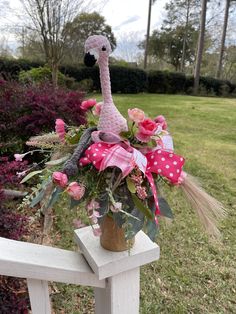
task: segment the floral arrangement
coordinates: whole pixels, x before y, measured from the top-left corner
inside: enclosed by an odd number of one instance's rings
[[[101,231],[99,227],[94,226],[102,220],[105,215],[111,216],[119,226],[126,225],[126,237],[133,237],[142,227],[153,240],[158,229],[158,215],[172,217],[172,213],[166,201],[162,198],[158,201],[157,192],[159,182],[177,185],[181,183],[184,176],[182,169],[184,162],[184,158],[173,153],[172,139],[167,129],[167,123],[164,117],[160,115],[153,120],[146,116],[142,110],[136,108],[128,110],[128,130],[119,135],[95,130],[103,103],[97,103],[95,99],[90,99],[82,102],[81,108],[87,113],[87,124],[76,127],[66,125],[62,119],[56,119],[55,132],[41,136],[32,137],[26,144],[48,151],[51,149],[52,155],[60,158],[46,162],[46,168],[31,172],[21,181],[25,182],[35,175],[40,175],[42,181],[39,185],[40,189],[33,198],[28,198],[33,206],[42,201],[48,185],[52,182],[54,187],[49,202],[43,206],[52,206],[63,195],[67,194],[70,201],[70,207],[80,206],[86,208],[95,235],[100,235]],[[75,163],[78,167],[76,175],[71,174],[68,165],[71,161],[75,144],[81,141],[88,130],[92,130],[91,139],[83,146],[84,153]],[[15,154],[16,160],[21,161],[25,154]]]
[[[113,102],[111,91],[108,61],[111,51],[110,42],[102,35],[89,36],[85,43],[85,65],[92,66],[97,62],[99,66],[103,103],[97,103],[95,99],[89,99],[82,102],[81,107],[87,117],[87,123],[78,127],[66,125],[63,120],[57,119],[54,133],[33,137],[26,144],[39,148],[52,151],[51,160],[47,162],[44,169],[31,172],[23,179],[23,183],[36,174],[40,174],[41,182],[28,198],[33,206],[44,200],[44,206],[51,207],[63,195],[67,195],[70,199],[70,207],[79,206],[86,209],[95,235],[104,235],[98,224],[102,226],[105,218],[111,217],[117,227],[125,229],[125,239],[131,239],[139,230],[143,229],[153,241],[158,229],[158,216],[162,215],[172,219],[172,212],[167,202],[158,195],[159,185],[163,183],[172,186],[181,186],[184,193],[209,233],[218,236],[219,232],[216,226],[217,220],[225,215],[223,205],[206,193],[199,185],[194,178],[183,172],[184,158],[174,153],[172,138],[168,131],[167,122],[161,114],[154,119],[149,118],[142,110],[135,108],[128,110],[128,119],[124,118],[118,110]],[[48,201],[45,196],[52,185],[53,189]]]

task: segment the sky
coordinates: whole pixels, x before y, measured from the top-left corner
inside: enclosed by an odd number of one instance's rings
[[[125,59],[129,61],[133,60],[135,54],[137,56],[137,43],[145,37],[147,24],[148,10],[148,0],[108,0],[105,6],[99,13],[104,16],[107,24],[111,26],[117,40],[117,48],[114,52],[114,56]],[[162,21],[164,13],[164,6],[167,0],[157,0],[152,9],[151,26],[151,30],[160,25]],[[2,16],[0,11],[0,25],[9,24],[14,15],[10,12],[8,16]],[[8,35],[8,43],[13,49],[18,45],[13,35]],[[9,0],[11,8],[16,10],[19,6],[19,0]],[[0,0],[0,9],[3,4],[6,0]]]
[[[114,52],[114,56],[125,59],[128,61],[134,61],[137,55],[138,50],[137,47],[137,43],[145,38],[147,24],[148,12],[148,8],[149,0],[109,0],[109,1],[102,11],[102,15],[106,18],[107,23],[112,26],[112,29],[114,33],[118,43],[117,48]],[[165,11],[164,6],[167,0],[157,0],[152,8],[151,25],[151,30],[152,30],[161,25]]]

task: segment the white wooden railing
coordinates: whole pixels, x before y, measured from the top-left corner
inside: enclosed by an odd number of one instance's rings
[[[148,238],[143,232],[139,232],[136,236],[136,241],[134,246],[130,252],[124,252],[116,253],[105,250],[99,245],[99,239],[94,237],[89,226],[75,231],[76,239],[82,252],[74,252],[46,246],[0,238],[0,274],[3,275],[26,278],[28,287],[32,312],[34,314],[47,314],[51,313],[51,307],[48,288],[48,281],[60,282],[94,287],[95,295],[95,314],[139,314],[139,272],[140,266],[159,259],[159,247]]]

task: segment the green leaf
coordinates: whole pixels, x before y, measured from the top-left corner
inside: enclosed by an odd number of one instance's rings
[[[136,207],[141,211],[142,211],[145,216],[150,219],[153,219],[153,214],[149,208],[145,206],[139,198],[134,194],[132,194],[132,198],[135,205],[135,207]]]
[[[123,215],[119,212],[117,213],[113,213],[113,215],[112,215],[115,222],[118,227],[119,225],[120,229],[125,222],[125,219]]]
[[[136,187],[134,183],[129,176],[128,178],[127,176],[126,181],[128,189],[131,193],[135,193],[136,191]]]
[[[162,216],[172,219],[173,218],[173,214],[171,209],[169,205],[166,200],[162,197],[158,197],[158,202],[160,211]],[[155,202],[154,199],[153,195],[148,198],[148,205],[152,212],[154,213],[156,210]]]
[[[125,132],[121,132],[119,135],[123,138],[129,138],[131,136],[131,132],[129,131],[123,131]]]
[[[160,197],[159,199],[158,197],[159,206],[161,214],[162,215],[168,218],[173,219],[173,214],[171,209],[169,205],[166,200],[162,197]]]
[[[68,160],[71,155],[72,154],[67,154],[67,155],[59,159],[55,160],[51,160],[45,163],[47,165],[48,165],[52,166],[61,164],[67,160]]]
[[[31,172],[22,179],[20,183],[24,183],[34,176],[42,172],[44,170],[39,170]]]
[[[100,207],[98,210],[100,215],[102,215],[102,216],[109,211],[109,202],[110,202],[109,198],[109,194],[110,193],[106,192],[102,194],[101,194],[99,199],[98,200]]]
[[[146,224],[146,233],[152,241],[155,241],[156,236],[159,230],[159,226],[156,224],[155,220],[148,220]]]
[[[155,140],[153,139],[151,139],[147,144],[148,147],[153,148],[157,146],[157,144]]]
[[[30,206],[31,208],[38,204],[43,198],[45,193],[45,189],[42,189],[32,200],[30,204]]]
[[[55,204],[59,197],[62,191],[62,188],[58,187],[56,187],[51,195],[51,196],[48,203],[46,207],[46,209],[50,208]]]
[[[135,235],[142,229],[144,224],[144,220],[145,216],[144,216],[143,212],[142,212],[136,208],[134,208],[131,213],[132,216],[138,218],[136,219],[135,219],[131,217],[128,218],[128,223],[131,227],[131,233],[128,234],[127,239],[131,238]]]

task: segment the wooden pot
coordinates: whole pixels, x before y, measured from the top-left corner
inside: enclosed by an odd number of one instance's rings
[[[135,241],[135,238],[134,238],[127,240],[125,238],[125,230],[117,225],[113,219],[112,218],[112,217],[106,215],[103,219],[101,223],[101,229],[102,233],[100,237],[100,243],[102,247],[110,251],[119,252],[124,251],[130,249],[133,245]]]

